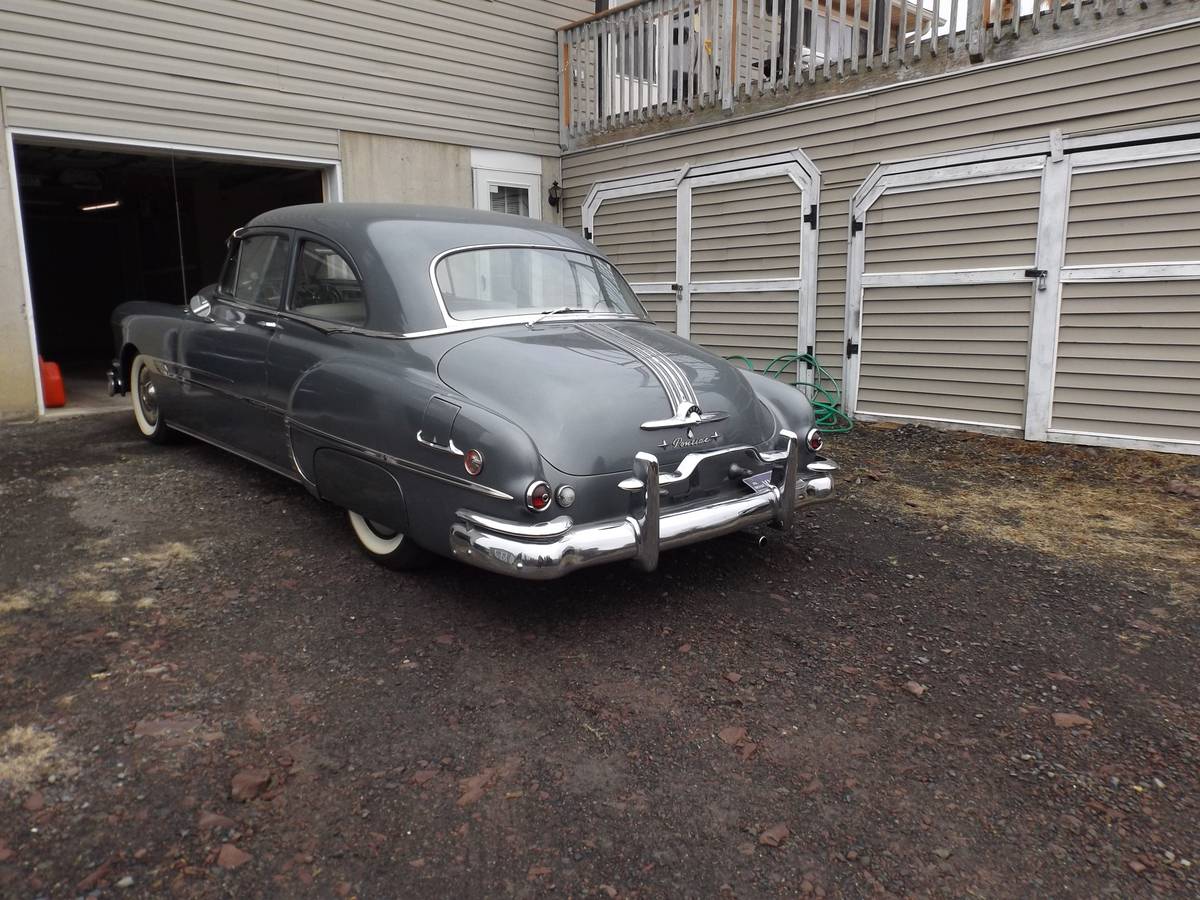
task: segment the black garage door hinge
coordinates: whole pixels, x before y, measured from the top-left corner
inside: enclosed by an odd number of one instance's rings
[[[848,359],[859,352],[859,344],[852,341],[852,339],[847,339],[846,344],[846,356]]]
[[[851,222],[851,232],[852,236],[857,234],[863,230],[864,226],[863,221],[852,217]]]
[[[807,345],[805,349],[805,365],[807,370],[812,370],[814,357],[814,349],[813,345]]]
[[[817,204],[811,204],[808,213],[803,216],[802,221],[810,226],[811,229],[817,229],[817,223],[818,209]]]

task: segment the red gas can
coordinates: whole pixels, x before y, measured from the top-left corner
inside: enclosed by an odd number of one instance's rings
[[[41,372],[41,378],[44,406],[48,408],[64,407],[66,401],[65,389],[59,365],[54,362],[46,362],[39,355],[39,361]]]

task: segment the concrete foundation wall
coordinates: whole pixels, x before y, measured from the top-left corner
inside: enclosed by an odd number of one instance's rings
[[[10,176],[7,141],[0,139],[0,421],[33,418],[37,413],[36,383],[32,357],[28,317],[31,313],[27,306],[24,289],[13,188]],[[3,92],[0,92],[0,132],[4,124]]]
[[[428,141],[343,131],[340,139],[344,196],[346,201],[411,203],[460,207],[470,207],[472,203],[472,180],[470,151],[467,147]]]
[[[344,199],[348,202],[389,202],[470,208],[475,204],[470,147],[451,144],[354,132],[342,132],[340,138]],[[561,162],[558,157],[543,156],[542,161],[542,220],[561,224],[561,214],[547,204],[546,195],[553,181],[561,181]]]

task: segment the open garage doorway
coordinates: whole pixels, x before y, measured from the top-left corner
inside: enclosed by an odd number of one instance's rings
[[[38,356],[60,365],[67,395],[63,413],[91,411],[128,403],[127,398],[108,398],[104,373],[113,353],[110,319],[114,307],[135,299],[182,305],[194,292],[218,279],[227,236],[259,213],[282,206],[321,201],[325,196],[325,167],[236,161],[165,151],[136,151],[92,145],[25,143],[18,137],[14,151]]]

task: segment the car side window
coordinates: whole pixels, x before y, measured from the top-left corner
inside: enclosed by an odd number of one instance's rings
[[[294,312],[326,321],[360,327],[366,322],[367,310],[363,288],[351,265],[341,254],[328,245],[307,238],[300,243],[294,285],[288,308]]]
[[[277,308],[282,295],[289,255],[289,239],[284,235],[268,234],[250,236],[240,240],[237,250],[236,270],[232,275],[232,296],[239,301],[255,305]],[[232,261],[227,268],[232,268]]]

